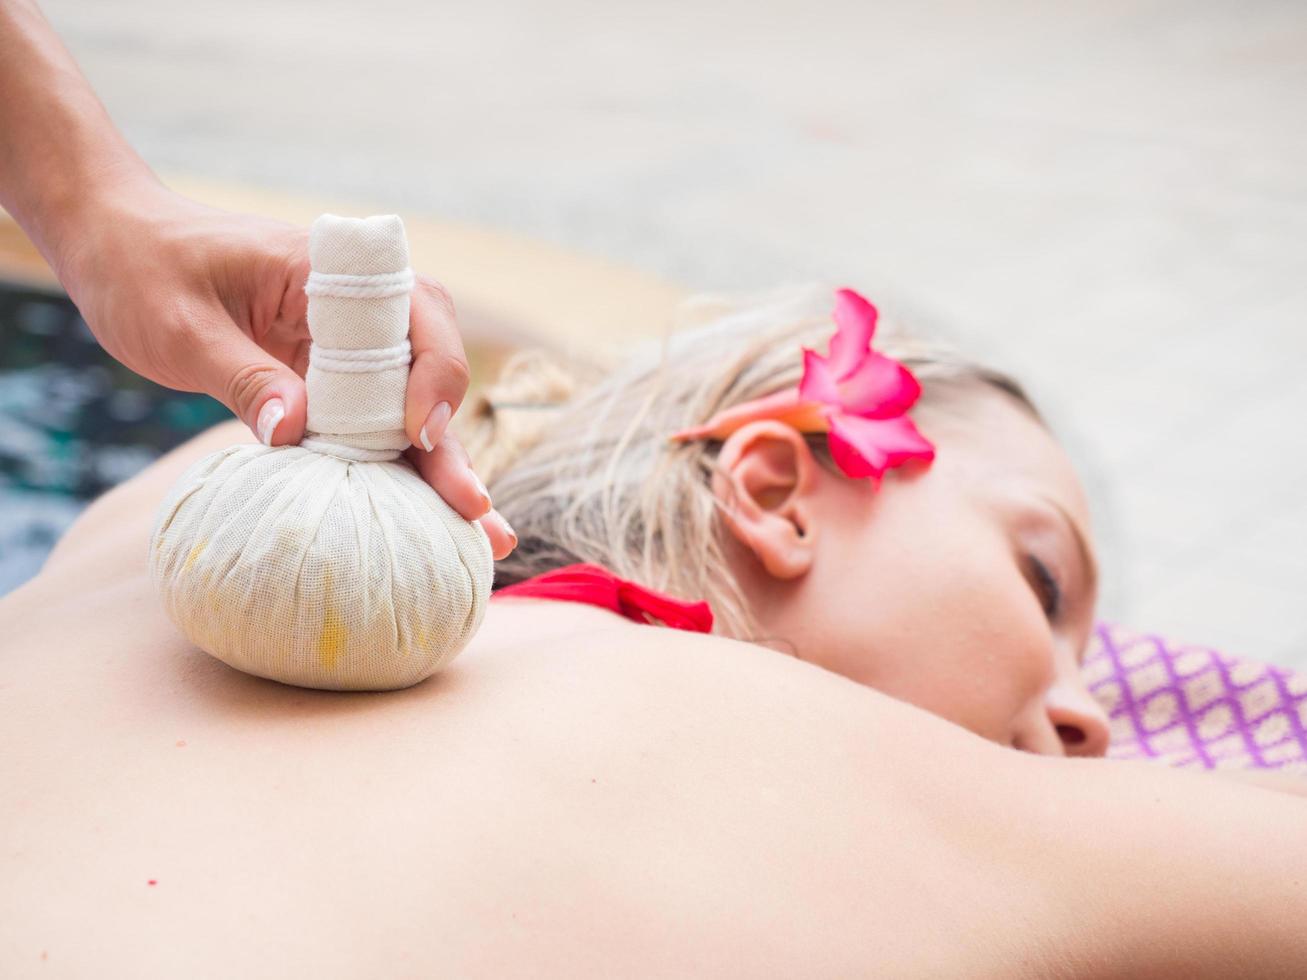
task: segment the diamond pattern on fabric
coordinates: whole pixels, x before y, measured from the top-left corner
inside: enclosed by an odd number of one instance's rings
[[[1234,769],[1270,769],[1307,774],[1307,676],[1274,666],[1227,655],[1205,647],[1175,644],[1155,635],[1133,633],[1115,626],[1100,623],[1093,634],[1083,670],[1091,691],[1109,715],[1111,726],[1110,758],[1147,759],[1171,766]]]

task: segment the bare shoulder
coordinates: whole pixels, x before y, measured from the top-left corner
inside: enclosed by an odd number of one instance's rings
[[[907,705],[761,647],[633,625],[597,609],[525,600],[498,600],[469,649],[447,670],[410,690],[379,695],[303,691],[240,674],[182,644],[150,602],[139,574],[76,593],[55,569],[40,594],[49,604],[0,650],[0,741],[22,749],[1,760],[0,834],[23,845],[0,857],[1,950],[27,952],[38,935],[67,966],[108,975],[228,975],[266,970],[342,977],[378,971],[482,975],[842,975],[1093,976],[1125,972],[1225,976],[1242,965],[1266,975],[1307,965],[1304,885],[1291,869],[1307,865],[1302,801],[1254,789],[1128,767],[1029,757],[996,747]]]
[[[19,634],[0,646],[0,740],[16,750],[0,761],[0,836],[23,844],[0,857],[0,974],[11,974],[46,951],[68,970],[107,976],[222,976],[264,971],[334,977],[382,972],[463,975],[809,975],[1002,973],[1029,944],[1023,933],[976,913],[996,876],[960,853],[938,794],[913,758],[948,760],[936,772],[966,765],[968,737],[935,722],[915,731],[911,711],[847,682],[757,647],[636,626],[600,611],[553,603],[499,602],[468,650],[447,671],[407,691],[378,695],[306,691],[239,674],[181,642],[151,602],[143,576],[128,574],[83,591],[68,589],[67,570],[53,569],[23,607],[0,605],[0,628],[22,620]]]

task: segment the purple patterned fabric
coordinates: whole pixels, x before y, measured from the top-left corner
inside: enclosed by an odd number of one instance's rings
[[[1307,774],[1307,675],[1257,662],[1236,658],[1204,647],[1179,645],[1153,635],[1135,634],[1102,623],[1096,628],[1083,670],[1091,691],[1110,716],[1112,736],[1108,755],[1115,758],[1144,758],[1179,767],[1270,769]]]

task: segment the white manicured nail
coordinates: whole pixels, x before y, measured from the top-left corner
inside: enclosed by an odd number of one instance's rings
[[[489,492],[485,485],[478,475],[473,470],[471,473],[473,481],[479,492],[485,499],[489,503],[491,499]]]
[[[419,433],[421,443],[426,452],[432,452],[434,448],[433,433],[435,441],[442,437],[452,415],[452,408],[450,403],[442,401],[432,409]]]
[[[277,425],[285,418],[285,409],[281,398],[273,398],[264,403],[259,413],[256,424],[256,433],[261,442],[267,446],[271,446]]]
[[[518,543],[518,538],[516,533],[508,522],[499,511],[492,510],[481,520],[484,522],[491,522],[497,524],[511,540],[510,551],[516,548]]]

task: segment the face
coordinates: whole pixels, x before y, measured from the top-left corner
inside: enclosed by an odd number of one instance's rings
[[[818,464],[802,437],[792,441],[779,423],[758,422],[772,434],[740,430],[723,446],[715,492],[734,503],[725,524],[735,533],[731,560],[766,635],[779,638],[781,649],[944,717],[996,742],[1043,754],[1102,755],[1108,743],[1107,718],[1080,679],[1079,664],[1091,630],[1096,588],[1085,495],[1066,455],[1045,429],[1007,396],[987,389],[966,395],[950,409],[916,413],[919,427],[937,446],[936,460],[927,468],[893,471],[877,490],[866,481],[851,480]]]

